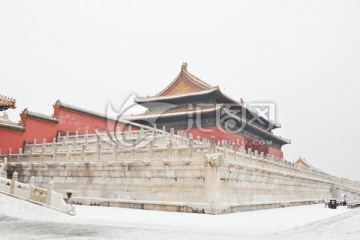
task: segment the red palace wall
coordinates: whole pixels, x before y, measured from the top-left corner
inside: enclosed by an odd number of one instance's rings
[[[26,116],[21,116],[21,122],[26,127],[25,131],[12,130],[8,129],[0,128],[0,148],[2,154],[7,153],[9,148],[14,153],[18,153],[18,149],[23,147],[24,141],[33,142],[35,138],[38,142],[42,142],[45,137],[47,142],[51,142],[56,137],[58,132],[64,134],[67,130],[71,134],[77,132],[84,135],[86,127],[87,127],[90,134],[95,132],[95,129],[102,131],[107,128],[111,131],[115,131],[115,122],[110,120],[109,122],[106,118],[102,118],[60,108],[55,105],[54,114],[58,121],[58,123],[34,118]],[[127,131],[128,127],[118,124],[116,126],[120,127],[120,131]]]
[[[246,140],[245,137],[240,136],[236,134],[222,131],[216,127],[208,127],[210,128],[201,129],[197,129],[183,130],[188,134],[192,134],[195,139],[198,136],[202,137],[200,138],[205,138],[210,139],[211,137],[215,137],[216,141],[220,141],[225,140],[232,143],[236,143],[237,147],[243,146],[243,144]]]
[[[25,127],[26,125],[26,129],[22,136],[19,140],[19,143],[22,145],[19,147],[22,147],[23,141],[26,140],[30,142],[33,142],[35,138],[38,142],[43,141],[44,137],[45,138],[47,142],[51,142],[56,135],[57,127],[57,123],[50,122],[24,117],[22,117],[22,122]]]
[[[272,148],[269,147],[268,152],[269,155],[272,156],[278,157],[282,159],[283,157],[283,152],[280,150]]]
[[[15,130],[3,129],[0,128],[0,144],[1,154],[3,154],[7,153],[9,148],[12,149],[12,152],[17,154],[18,148],[22,147],[23,141],[22,141],[24,133],[25,132]]]
[[[77,130],[79,134],[85,134],[85,129],[88,128],[88,133],[90,134],[95,133],[95,129],[102,131],[107,128],[113,132],[115,123],[112,121],[108,121],[103,118],[99,118],[92,116],[85,115],[67,110],[68,109],[55,109],[55,116],[59,121],[58,125],[57,130],[63,132],[69,131],[71,133],[75,133]]]

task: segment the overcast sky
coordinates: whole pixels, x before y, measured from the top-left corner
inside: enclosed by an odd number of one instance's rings
[[[314,166],[332,174],[359,180],[360,118],[360,1],[313,1],[193,1],[45,1],[0,1],[0,93],[16,98],[18,109],[8,111],[12,120],[19,121],[18,114],[26,107],[33,111],[52,114],[52,104],[58,99],[71,104],[104,113],[109,101],[118,107],[130,95],[135,92],[140,95],[152,95],[160,91],[179,73],[182,62],[188,62],[188,71],[212,85],[219,85],[224,92],[236,99],[243,98],[246,102],[269,101],[275,102],[277,107],[277,120],[283,127],[274,133],[291,139],[293,143],[283,148],[287,160],[296,161],[301,154]]]

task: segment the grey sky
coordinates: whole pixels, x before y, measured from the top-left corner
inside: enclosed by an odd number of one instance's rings
[[[107,102],[111,101],[118,106],[133,92],[143,95],[154,95],[173,80],[180,70],[181,63],[186,61],[190,72],[212,85],[218,85],[229,95],[236,99],[244,98],[245,102],[260,101],[274,101],[277,105],[277,121],[282,124],[282,129],[276,130],[276,134],[292,139],[292,144],[284,147],[285,158],[294,162],[301,154],[312,164],[324,171],[340,176],[360,180],[359,167],[360,105],[360,1],[186,1],[0,1],[0,93],[17,98],[18,109],[9,112],[11,119],[17,121],[19,112],[28,106],[30,110],[51,114],[52,104],[57,100],[105,113]]]

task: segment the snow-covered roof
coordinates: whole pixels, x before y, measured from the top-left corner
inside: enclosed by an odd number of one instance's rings
[[[0,122],[0,128],[14,130],[25,131],[26,128],[20,124],[12,122]]]
[[[134,101],[138,103],[143,102],[152,102],[168,100],[173,99],[180,99],[186,97],[199,96],[209,94],[219,90],[219,88],[217,87],[213,87],[213,88],[206,90],[199,91],[190,93],[187,93],[175,95],[162,96],[156,97],[142,97],[136,96],[134,100]]]
[[[180,102],[188,102],[195,97],[199,98],[200,97],[205,99],[209,97],[214,97],[223,103],[228,103],[238,105],[250,114],[258,118],[272,126],[272,130],[273,129],[281,127],[280,124],[271,122],[245,106],[243,102],[237,101],[223,93],[218,86],[213,86],[203,81],[187,71],[187,63],[184,63],[181,68],[180,72],[172,82],[160,92],[153,96],[147,96],[143,97],[137,96],[135,97],[134,102],[143,105],[147,108],[147,104],[151,104],[159,102],[167,102],[177,104]],[[188,89],[184,91],[180,89],[183,88],[178,86],[181,81],[187,82],[184,83]],[[170,92],[175,89],[177,89],[174,93]]]
[[[5,110],[9,108],[16,108],[15,103],[16,105],[16,101],[15,99],[4,95],[0,95],[0,111]]]
[[[181,65],[181,70],[180,72],[173,81],[168,84],[164,89],[154,96],[154,98],[157,97],[163,96],[168,90],[174,86],[177,81],[179,81],[181,75],[182,76],[183,76],[191,83],[203,90],[210,90],[214,88],[214,87],[188,72],[187,69],[187,63],[183,63],[182,67]]]
[[[263,129],[253,124],[252,124],[245,120],[235,115],[229,111],[225,108],[224,107],[224,112],[231,116],[235,119],[236,119],[240,122],[244,123],[251,128],[256,130],[262,133],[271,138],[276,139],[286,144],[290,144],[292,140],[284,138],[275,135],[270,132],[266,131]]]
[[[197,114],[201,113],[201,114],[214,112],[222,110],[227,114],[238,121],[245,124],[250,128],[255,130],[265,135],[270,138],[275,139],[285,144],[290,144],[291,140],[280,137],[273,134],[239,117],[235,115],[226,109],[222,103],[214,107],[189,109],[177,109],[160,112],[151,112],[143,114],[133,115],[126,115],[121,117],[129,121],[155,119],[160,118],[164,118],[184,116],[188,116],[196,113]]]
[[[197,113],[207,113],[214,112],[222,108],[220,107],[222,106],[217,106],[217,107],[202,109],[192,109],[185,111],[178,111],[174,112],[168,111],[152,113],[141,114],[137,115],[125,115],[121,117],[124,119],[130,121],[139,120],[152,119],[161,117],[162,118],[171,117],[182,116]]]
[[[21,114],[22,116],[26,116],[32,118],[48,121],[56,123],[58,122],[58,119],[53,116],[44,114],[31,111],[29,111],[26,107]]]

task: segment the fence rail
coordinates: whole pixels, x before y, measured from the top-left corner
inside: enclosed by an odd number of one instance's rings
[[[244,147],[237,148],[234,144],[231,145],[224,141],[220,144],[215,142],[215,138],[207,139],[194,138],[191,134],[188,137],[184,132],[180,131],[176,134],[172,128],[169,133],[159,130],[143,130],[133,131],[130,130],[126,132],[112,132],[106,131],[93,134],[77,135],[79,134],[71,135],[59,136],[50,143],[44,141],[41,143],[34,142],[25,144],[24,150],[20,149],[18,154],[12,154],[10,149],[7,154],[0,154],[0,159],[6,159],[6,163],[1,163],[4,167],[7,163],[12,164],[23,162],[43,162],[47,163],[56,162],[97,161],[111,161],[144,160],[149,161],[157,159],[164,159],[168,161],[179,159],[205,159],[206,154],[223,154],[226,164],[230,165],[235,164],[240,164],[252,168],[276,171],[286,174],[294,174],[320,181],[331,182],[335,184],[344,185],[360,190],[360,182],[334,176],[312,168],[302,167],[291,162],[249,149],[246,152]]]
[[[75,215],[75,209],[70,205],[64,202],[62,194],[54,191],[54,184],[52,181],[48,184],[50,185],[49,189],[39,188],[41,187],[34,186],[34,177],[30,178],[30,184],[22,183],[17,181],[18,177],[17,171],[13,173],[13,178],[10,180],[0,176],[0,191],[9,195],[24,199],[30,201],[36,202],[67,213],[71,215]]]

